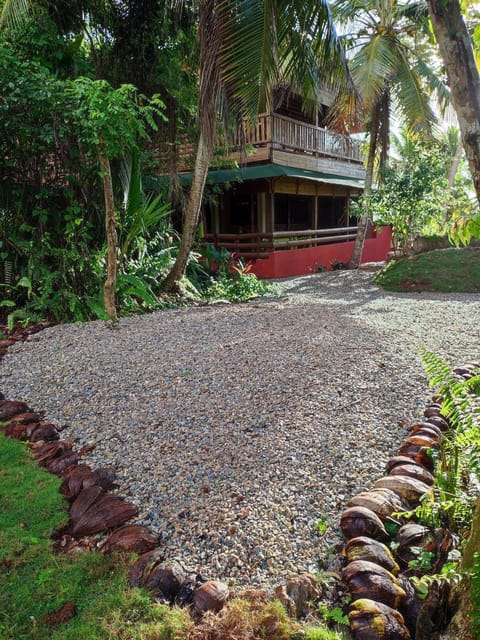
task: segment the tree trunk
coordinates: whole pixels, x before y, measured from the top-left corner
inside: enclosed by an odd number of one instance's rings
[[[475,61],[471,40],[461,13],[461,8],[458,0],[427,0],[428,8],[434,31],[447,74],[453,103],[457,116],[463,144],[479,202],[480,202],[480,78]]]
[[[449,624],[447,629],[441,636],[441,640],[475,640],[472,628],[472,621],[471,614],[473,609],[471,599],[471,587],[469,578],[464,577],[461,583],[453,588],[452,598],[457,610]],[[474,554],[480,550],[480,497],[477,498],[476,507],[473,515],[471,532],[464,551],[460,565],[461,571],[471,571],[474,566]]]
[[[105,206],[105,224],[107,247],[107,261],[106,278],[104,284],[104,299],[105,309],[111,321],[115,324],[117,321],[117,313],[115,303],[115,293],[117,273],[117,240],[113,188],[110,163],[109,159],[105,154],[103,150],[99,146],[98,155],[99,163],[101,167]]]
[[[454,186],[455,180],[459,167],[462,156],[463,150],[463,146],[460,141],[456,148],[455,152],[448,174],[448,188],[451,192]]]
[[[198,225],[204,189],[210,161],[212,157],[216,138],[216,128],[217,102],[220,90],[220,70],[219,63],[221,39],[220,31],[221,27],[215,0],[203,0],[200,5],[199,16],[200,63],[199,74],[200,79],[198,117],[199,136],[192,184],[184,216],[181,240],[177,258],[170,272],[162,284],[163,290],[167,292],[179,292],[181,279],[184,275],[190,252],[193,246],[195,234]]]
[[[202,201],[204,188],[209,166],[213,151],[213,146],[207,144],[204,140],[202,132],[198,141],[195,165],[191,187],[184,217],[183,227],[180,245],[176,260],[170,272],[165,279],[162,285],[163,290],[167,292],[179,292],[180,281],[184,275],[189,255],[193,245],[195,234],[198,224]]]
[[[348,269],[357,269],[361,261],[368,225],[369,217],[368,198],[371,194],[373,181],[374,170],[378,139],[380,122],[380,100],[375,105],[372,115],[372,119],[370,127],[370,137],[363,196],[364,202],[362,207],[363,211],[358,221],[358,226],[352,255],[348,264]]]
[[[463,145],[461,141],[457,145],[448,173],[448,189],[449,193],[453,192],[455,180],[459,167],[463,152]],[[445,224],[449,221],[451,213],[451,205],[448,198],[444,206],[443,217],[443,221]]]

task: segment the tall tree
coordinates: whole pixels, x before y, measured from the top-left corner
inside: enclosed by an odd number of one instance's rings
[[[289,82],[297,88],[307,101],[316,102],[321,80],[326,80],[333,85],[346,80],[346,72],[341,50],[333,25],[327,0],[239,0],[203,0],[200,5],[199,40],[200,50],[198,132],[197,151],[192,183],[184,215],[184,224],[178,256],[164,283],[165,291],[177,291],[184,273],[198,223],[205,183],[216,140],[218,116],[228,110],[238,119],[243,116],[252,118],[269,103],[271,88],[282,80]]]
[[[457,116],[463,143],[478,199],[480,203],[480,78],[472,44],[462,13],[462,9],[459,0],[427,0],[429,12],[442,59],[445,67],[452,96],[452,100]],[[470,614],[472,610],[469,581],[465,579],[457,590],[459,601],[458,611],[443,637],[447,640],[473,640],[473,635]],[[478,550],[480,542],[480,497],[477,502],[470,535],[462,562],[462,568],[468,570],[472,568],[474,551]]]
[[[471,39],[464,20],[459,0],[426,0],[435,35],[446,71],[451,92],[452,100],[457,116],[463,143],[478,199],[480,203],[480,77],[476,63]]]
[[[331,7],[334,18],[346,32],[343,38],[349,60],[349,68],[356,88],[360,97],[360,107],[368,123],[369,139],[364,195],[366,202],[371,192],[376,162],[382,167],[387,162],[390,139],[390,121],[393,104],[397,115],[413,130],[428,129],[436,118],[429,104],[429,94],[424,88],[425,77],[436,89],[440,88],[440,84],[422,57],[422,52],[412,36],[425,27],[428,16],[424,2],[399,2],[395,0],[358,0],[353,3],[348,0],[334,0]],[[355,269],[360,263],[368,221],[368,211],[365,210],[359,220],[357,237],[349,266]]]

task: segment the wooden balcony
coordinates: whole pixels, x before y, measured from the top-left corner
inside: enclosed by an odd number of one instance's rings
[[[247,259],[267,259],[270,253],[276,251],[309,247],[354,240],[356,236],[357,226],[346,227],[332,228],[315,230],[291,231],[279,231],[271,233],[218,234],[207,234],[202,239],[202,244],[213,244],[217,249],[224,248],[242,258]]]
[[[340,134],[278,114],[261,114],[257,119],[255,126],[245,125],[244,135],[247,144],[252,146],[256,149],[269,149],[304,154],[312,156],[321,156],[360,163],[362,162],[360,142],[345,135]],[[247,163],[257,154],[247,157]]]

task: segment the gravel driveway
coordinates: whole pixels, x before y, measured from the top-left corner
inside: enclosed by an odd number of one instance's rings
[[[100,322],[52,327],[11,349],[0,365],[0,390],[9,398],[27,401],[34,409],[45,409],[48,418],[66,427],[63,437],[77,440],[77,446],[94,445],[87,462],[115,467],[121,491],[139,505],[141,520],[162,536],[168,558],[175,557],[207,577],[219,577],[239,584],[259,582],[273,584],[287,573],[317,569],[319,559],[339,541],[338,519],[350,496],[382,475],[384,463],[406,435],[405,422],[420,417],[429,394],[417,349],[421,344],[455,365],[480,357],[480,295],[422,294],[389,294],[372,285],[372,273],[338,271],[280,282],[281,297],[237,305],[220,305],[162,312],[122,320],[117,331]],[[316,529],[317,521],[326,523],[326,531]]]

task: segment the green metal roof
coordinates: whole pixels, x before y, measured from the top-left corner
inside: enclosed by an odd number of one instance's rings
[[[272,178],[285,176],[295,178],[305,179],[323,183],[340,185],[354,188],[363,189],[364,185],[364,181],[360,179],[350,178],[344,176],[288,167],[281,165],[271,163],[235,169],[210,170],[207,179],[207,184],[217,184],[241,182],[266,178]],[[189,184],[192,179],[192,174],[184,174],[181,178],[182,184]]]

